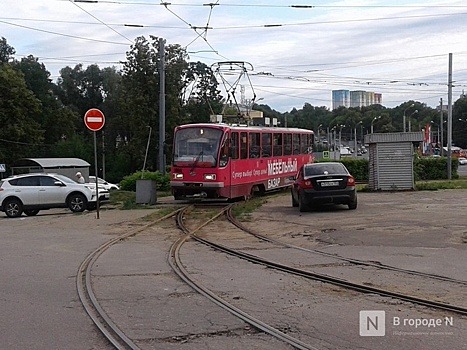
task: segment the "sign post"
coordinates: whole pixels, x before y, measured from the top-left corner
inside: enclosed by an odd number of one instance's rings
[[[98,177],[98,170],[97,153],[97,149],[96,132],[102,129],[105,123],[105,117],[103,113],[99,109],[93,108],[88,110],[85,114],[84,119],[85,124],[88,129],[94,132],[94,157],[95,163],[96,197],[96,207],[97,219],[99,219],[99,200]]]

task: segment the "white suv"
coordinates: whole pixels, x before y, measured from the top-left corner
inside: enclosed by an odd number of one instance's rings
[[[119,186],[115,184],[107,182],[107,181],[103,179],[98,177],[98,183],[99,189],[102,187],[109,191],[114,190],[118,190],[119,188]],[[89,176],[89,184],[94,186],[95,188],[96,178],[95,176],[94,176]]]
[[[74,212],[81,212],[87,209],[91,210],[96,208],[96,193],[95,189],[91,189],[85,185],[77,183],[64,175],[54,174],[38,173],[36,174],[26,174],[13,176],[5,179],[0,180],[0,205],[1,211],[4,211],[8,217],[19,217],[23,212],[29,216],[35,215],[41,210],[55,208],[67,207]],[[99,197],[103,199],[108,199],[108,191],[103,191],[103,194],[99,188]]]

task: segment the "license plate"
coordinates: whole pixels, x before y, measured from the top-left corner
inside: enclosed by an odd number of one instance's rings
[[[327,187],[338,186],[339,184],[338,182],[334,181],[331,181],[327,182],[321,182],[321,187]]]

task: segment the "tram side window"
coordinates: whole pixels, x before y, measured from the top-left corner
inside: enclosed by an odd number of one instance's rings
[[[301,134],[300,151],[301,154],[308,153],[308,142],[309,138],[307,134]]]
[[[220,167],[224,167],[227,165],[229,158],[229,152],[230,154],[228,139],[227,135],[225,135],[223,140],[220,152],[220,158],[219,165]]]
[[[283,146],[282,141],[283,141],[281,133],[274,133],[273,136],[273,155],[276,156],[282,156],[283,154]]]
[[[293,134],[293,154],[299,154],[300,152],[300,134]]]
[[[239,133],[237,132],[235,132],[231,134],[231,158],[234,159],[238,159],[239,157]]]
[[[241,159],[245,159],[248,158],[248,141],[247,134],[246,132],[242,132],[241,134],[240,132],[240,157]]]
[[[292,153],[292,134],[288,133],[286,134],[284,134],[284,155],[291,155]]]
[[[313,152],[314,136],[313,134],[307,134],[306,136],[307,140],[306,145],[306,151],[304,152],[312,154],[311,153]]]
[[[272,144],[271,146],[272,138],[272,134],[270,133],[263,133],[262,136],[262,157],[270,157],[272,154]]]
[[[260,133],[250,133],[249,135],[250,155],[249,153],[250,158],[259,158],[260,154]]]

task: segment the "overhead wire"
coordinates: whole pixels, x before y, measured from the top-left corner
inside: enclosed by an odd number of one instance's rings
[[[194,4],[182,3],[174,4],[166,2],[155,3],[151,3],[120,1],[88,1],[91,3],[103,3],[129,5],[147,5],[164,6],[167,10],[184,23],[187,27],[196,32],[196,37],[184,48],[187,48],[200,38],[205,42],[212,51],[204,51],[205,52],[212,52],[225,59],[208,41],[208,31],[215,30],[240,29],[247,28],[264,28],[288,26],[294,26],[341,23],[352,22],[362,22],[380,20],[408,19],[466,15],[466,13],[461,12],[445,14],[397,16],[387,17],[354,19],[330,21],[323,21],[269,24],[242,26],[211,27],[210,24],[213,14],[213,10],[215,6],[232,7],[250,7],[293,8],[297,9],[306,8],[333,8],[337,6],[329,5],[316,5],[312,6],[292,5],[284,5],[236,4],[221,3],[217,0],[215,3]],[[195,26],[168,7],[171,6],[209,6],[210,8],[206,24],[205,26]],[[334,67],[328,66],[324,68],[316,69],[309,71],[303,71],[297,70],[297,72],[302,74],[323,72],[333,70],[346,69],[371,65],[379,65],[392,62],[389,60],[385,61],[377,61],[360,63],[356,62],[337,63]],[[378,5],[344,5],[339,8],[426,8],[467,8],[465,5],[457,6],[453,5],[441,6],[422,5],[418,6]],[[126,40],[132,42],[133,41],[110,26],[174,28],[179,29],[184,27],[152,26],[136,24],[132,25],[128,24],[107,24],[96,17],[76,4],[71,0],[63,0],[72,3],[92,17],[101,24],[110,29]],[[29,27],[0,20],[0,23],[2,23],[47,33],[80,39],[113,44],[128,45],[110,41],[86,38]],[[292,76],[281,78],[276,76],[277,79],[288,79],[298,81],[301,79],[307,82],[307,77]],[[352,84],[344,79],[357,79],[364,80],[364,78],[348,77],[340,77],[336,74],[335,79],[343,79],[340,83]],[[385,84],[379,79],[371,79],[366,79],[369,85],[376,86],[379,84]],[[294,67],[301,66],[290,64],[282,69],[290,70]],[[400,83],[404,83],[402,79],[391,79]],[[401,58],[403,60],[420,59],[418,58]],[[86,23],[84,22],[74,22],[62,21],[65,23]],[[439,57],[445,55],[432,55],[427,57]],[[324,83],[315,79],[314,83]],[[390,84],[392,80],[388,80],[386,83]],[[363,82],[353,82],[356,85]],[[203,51],[191,51],[194,53]],[[405,80],[406,84],[411,80]]]
[[[213,7],[215,4],[212,4],[213,6],[211,6],[207,24],[204,28],[204,31],[201,33],[204,33],[204,36],[197,31],[198,27],[194,26],[169,8],[170,3],[164,2],[161,1],[161,5],[162,5],[172,14],[188,26],[196,33],[197,37],[191,41],[188,45],[185,46],[185,49],[199,38],[200,38],[211,48],[212,52],[221,57],[225,59],[227,59],[226,57],[222,55],[211,45],[207,39],[207,31],[209,27],[209,23],[211,18]],[[215,2],[217,3],[220,1],[218,0]]]
[[[127,40],[131,43],[133,43],[133,40],[130,39],[121,33],[117,31],[113,28],[98,18],[94,15],[77,4],[76,1],[70,0],[68,1],[90,16],[105,26],[118,35]]]

